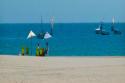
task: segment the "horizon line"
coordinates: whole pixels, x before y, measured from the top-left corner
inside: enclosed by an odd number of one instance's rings
[[[0,24],[50,24],[50,22],[41,22],[43,23],[37,22],[0,22]],[[66,23],[70,24],[75,23],[101,23],[99,22],[56,22],[53,24],[61,24]],[[117,23],[125,23],[125,22],[114,22]],[[113,23],[111,22],[102,22],[105,23]]]

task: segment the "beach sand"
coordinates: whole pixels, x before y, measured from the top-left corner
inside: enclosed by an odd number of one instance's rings
[[[125,83],[125,57],[42,57],[24,56],[16,56],[0,55],[0,83]]]

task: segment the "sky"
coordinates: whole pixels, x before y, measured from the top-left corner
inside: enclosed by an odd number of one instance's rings
[[[118,22],[125,22],[125,9],[124,11],[125,5],[125,0],[0,0],[0,23],[40,23],[41,21],[41,16],[44,23],[48,22],[46,23],[50,22],[50,19],[53,15],[55,19],[55,22],[59,23],[63,23],[86,22],[98,22],[102,20],[102,17],[104,22],[110,22],[112,21],[112,17],[115,17],[115,21]]]

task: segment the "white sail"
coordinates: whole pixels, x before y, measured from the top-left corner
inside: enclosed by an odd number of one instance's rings
[[[115,21],[114,16],[112,19],[112,22],[114,25]]]
[[[97,29],[96,27],[96,31],[102,30],[100,28],[100,25]]]

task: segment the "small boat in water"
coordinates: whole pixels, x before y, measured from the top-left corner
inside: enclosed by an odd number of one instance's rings
[[[111,31],[115,34],[120,35],[121,33],[121,31],[117,30],[113,27],[116,27],[114,26],[115,22],[114,23],[114,18],[113,16],[112,22]]]
[[[100,34],[102,30],[101,29],[101,25],[95,30],[96,34]]]
[[[103,28],[103,24],[102,21],[98,28],[95,29],[96,34],[107,35],[109,35],[109,32],[106,32]]]
[[[42,33],[37,34],[37,38],[40,39],[44,39],[45,32],[44,34],[44,32],[40,32]]]

